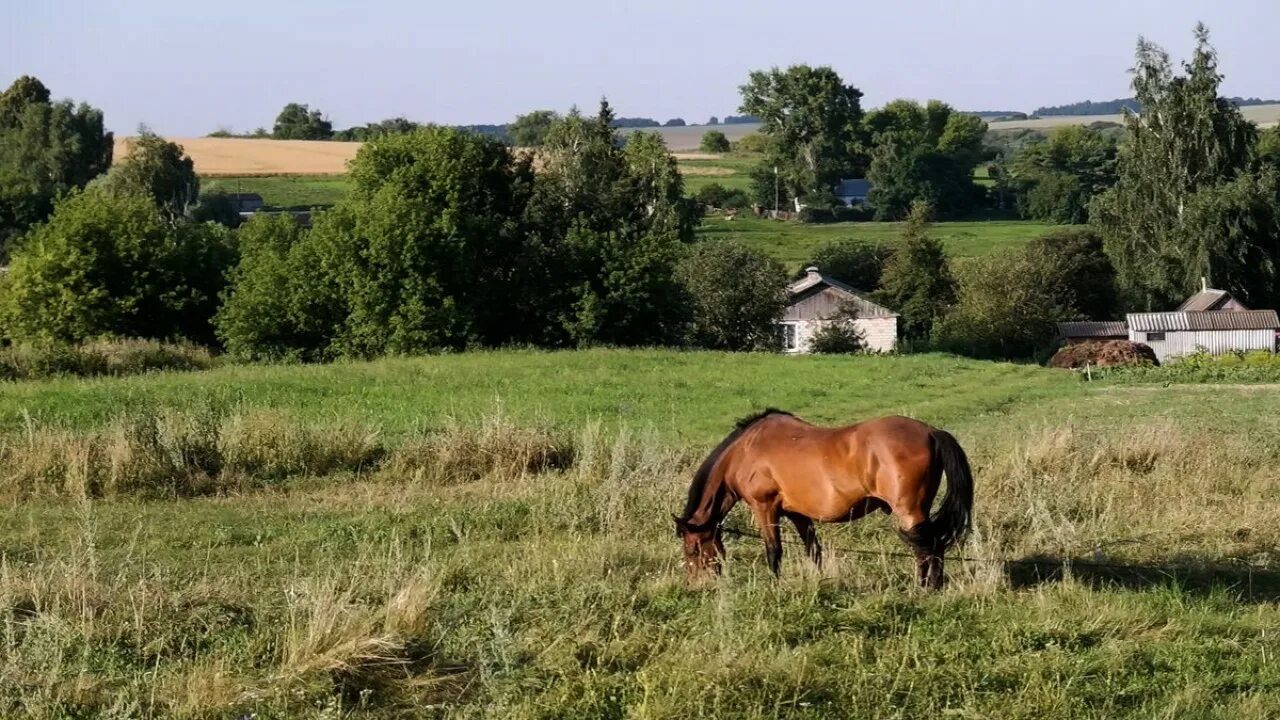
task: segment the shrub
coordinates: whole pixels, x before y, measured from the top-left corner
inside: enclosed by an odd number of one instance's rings
[[[891,261],[895,248],[882,244],[872,244],[856,238],[849,238],[829,242],[817,249],[804,267],[815,266],[825,274],[858,289],[869,291],[878,289],[885,266]]]
[[[857,305],[849,301],[843,301],[834,315],[828,318],[814,334],[810,342],[810,351],[819,354],[850,354],[865,351],[865,338],[855,323],[857,319]]]
[[[14,255],[0,291],[0,314],[5,332],[13,340],[75,342],[104,335],[166,339],[182,337],[205,343],[213,341],[211,322],[235,252],[232,239],[225,227],[166,221],[149,197],[92,189],[72,194],[59,202],[49,221],[30,232]]]
[[[750,200],[746,193],[739,189],[730,189],[717,183],[711,183],[699,189],[694,198],[700,204],[714,208],[743,210],[750,207]]]
[[[767,137],[759,133],[751,133],[741,138],[732,144],[732,151],[747,154],[754,154],[763,153],[767,149],[768,143]]]
[[[699,347],[727,350],[775,350],[778,342],[776,323],[781,318],[786,302],[786,275],[780,263],[766,254],[734,241],[718,241],[699,244],[680,264],[677,273],[693,311],[693,318],[689,333],[689,343]]]
[[[726,153],[731,150],[731,146],[730,142],[723,132],[716,130],[709,130],[704,133],[701,139],[700,148],[703,152],[710,153]]]

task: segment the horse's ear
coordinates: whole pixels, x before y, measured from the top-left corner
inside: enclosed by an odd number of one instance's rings
[[[687,521],[674,514],[671,516],[676,526],[678,532],[682,532],[687,531],[689,526]]]

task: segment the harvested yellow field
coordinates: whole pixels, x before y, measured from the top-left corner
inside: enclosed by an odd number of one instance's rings
[[[197,174],[205,176],[304,175],[345,174],[347,162],[354,157],[362,144],[354,142],[309,141],[230,138],[167,138],[183,147],[194,162]],[[114,158],[117,162],[127,156],[129,138],[116,138]]]

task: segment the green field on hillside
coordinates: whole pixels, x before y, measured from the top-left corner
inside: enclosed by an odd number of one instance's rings
[[[733,238],[762,250],[783,262],[791,270],[799,269],[821,245],[838,239],[855,238],[874,243],[898,243],[901,237],[902,223],[868,222],[817,224],[804,224],[739,216],[732,220],[712,216],[705,218],[697,233],[702,238]],[[930,232],[942,240],[951,256],[959,258],[981,256],[1017,248],[1029,241],[1061,226],[1031,221],[1001,221],[942,221],[933,225]]]
[[[206,177],[201,179],[201,192],[218,190],[231,193],[258,193],[269,208],[280,209],[307,210],[316,207],[329,207],[345,197],[350,187],[346,175],[310,175],[282,176]]]
[[[230,366],[196,373],[0,384],[0,505],[0,717],[632,717],[968,717],[1023,718],[1274,717],[1280,705],[1274,630],[1280,626],[1280,478],[1280,425],[1269,386],[1086,383],[1070,372],[941,356],[791,358],[776,355],[594,350],[577,352],[495,352],[316,366]],[[742,414],[773,404],[827,424],[903,412],[951,428],[974,459],[976,529],[941,594],[919,592],[888,517],[820,528],[828,563],[817,572],[788,545],[781,580],[769,576],[758,540],[730,536],[727,573],[717,581],[685,587],[671,525],[696,461]],[[529,462],[554,437],[560,458],[549,466]],[[729,523],[746,528],[750,517],[739,508]]]

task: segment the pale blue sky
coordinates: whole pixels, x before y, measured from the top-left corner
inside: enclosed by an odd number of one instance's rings
[[[736,113],[738,87],[750,70],[794,63],[830,64],[864,93],[867,108],[897,97],[939,98],[964,109],[1033,109],[1039,105],[1126,96],[1133,46],[1141,33],[1183,58],[1196,20],[1208,23],[1221,56],[1228,95],[1280,97],[1279,0],[1095,0],[1045,1],[844,0],[840,2],[740,0],[731,3],[691,0],[616,1],[520,0],[367,0],[360,2],[280,0],[194,2],[174,0],[3,0],[0,27],[0,85],[22,74],[36,74],[60,97],[83,99],[104,110],[110,128],[130,133],[140,121],[167,135],[200,135],[222,126],[240,130],[269,125],[284,103],[295,100],[323,109],[340,128],[397,115],[444,123],[498,123],[533,108],[591,107],[606,94],[620,114],[705,121],[708,116]]]

